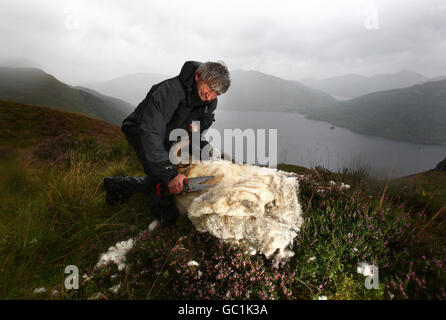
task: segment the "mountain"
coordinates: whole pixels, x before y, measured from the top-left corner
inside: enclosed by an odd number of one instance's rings
[[[446,172],[437,166],[437,168],[418,173],[412,174],[408,176],[391,179],[388,183],[387,196],[398,198],[398,196],[404,199],[406,203],[410,203],[412,207],[416,208],[420,211],[428,211],[432,217],[435,214],[442,214],[443,218],[446,211]],[[446,165],[446,159],[442,161]],[[438,223],[439,221],[434,220],[434,223]]]
[[[438,164],[434,169],[434,170],[438,171],[442,171],[446,172],[446,158],[439,163]]]
[[[137,73],[123,76],[106,81],[87,84],[85,86],[107,95],[113,96],[128,102],[135,106],[137,106],[145,97],[153,85],[172,77],[164,74],[146,73]]]
[[[415,72],[404,70],[394,74],[379,74],[368,77],[355,74],[349,74],[341,76],[324,79],[314,79],[310,78],[299,80],[304,84],[312,88],[320,90],[329,94],[338,99],[343,100],[354,98],[373,92],[401,88],[423,83],[429,79],[422,75]]]
[[[415,85],[407,88],[396,89],[371,93],[348,101],[340,101],[330,109],[313,109],[309,114],[308,118],[317,120],[326,121],[339,126],[348,128],[356,132],[369,135],[376,135],[386,138],[415,143],[446,145],[446,80],[445,80]]]
[[[33,68],[22,68],[0,67],[0,99],[34,105],[46,106],[73,112],[77,112],[94,117],[116,124],[120,125],[122,121],[133,109],[131,105],[123,101],[105,96],[92,90],[80,87],[73,87],[61,82],[51,75],[39,69]]]
[[[232,84],[229,90],[218,98],[219,100],[218,108],[231,110],[284,111],[304,112],[309,108],[316,106],[325,107],[333,104],[337,101],[325,93],[308,87],[296,81],[285,80],[274,76],[255,71],[249,71],[235,70],[230,72]],[[142,100],[153,85],[171,77],[169,76],[158,74],[141,73],[125,76],[101,83],[91,84],[87,86],[103,93],[112,95],[136,105]]]
[[[234,110],[265,111],[298,112],[305,113],[313,108],[320,107],[328,107],[336,103],[336,100],[328,94],[312,89],[296,81],[286,80],[256,71],[251,71],[235,70],[230,72],[232,81],[231,86],[227,92],[219,98],[219,107],[223,109]]]
[[[123,120],[133,111],[134,107],[128,103],[120,99],[119,99],[101,94],[100,93],[88,88],[77,86],[79,87],[75,87],[83,97],[85,101],[94,107],[99,116],[98,117],[105,120],[108,119],[107,121],[114,124],[121,125]]]

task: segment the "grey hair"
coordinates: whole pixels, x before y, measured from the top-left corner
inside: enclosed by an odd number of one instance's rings
[[[229,73],[227,67],[223,61],[213,62],[208,61],[208,62],[203,63],[197,68],[196,72],[199,72],[201,80],[205,81],[211,89],[212,89],[219,95],[225,93],[231,85],[231,81]]]

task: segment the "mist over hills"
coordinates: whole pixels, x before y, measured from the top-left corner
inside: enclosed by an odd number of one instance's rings
[[[428,80],[429,82],[432,81],[436,81],[445,80],[446,78],[446,76],[436,76],[438,77],[434,77]]]
[[[227,110],[285,112],[295,112],[307,115],[309,119],[324,121],[347,128],[359,133],[415,143],[438,144],[446,144],[446,99],[445,88],[446,80],[434,81],[430,79],[426,82],[402,88],[374,92],[346,101],[338,101],[329,94],[295,80],[285,80],[275,76],[256,71],[232,70],[231,74],[232,84],[230,90],[219,97],[218,109]],[[104,120],[120,126],[123,119],[134,110],[135,106],[142,100],[153,85],[171,77],[163,74],[143,73],[128,75],[92,85],[93,87],[70,86],[58,80],[53,76],[35,68],[20,68],[0,67],[0,99],[29,104],[52,107],[68,111],[81,113]],[[357,79],[367,79],[375,81],[381,80],[381,86],[386,86],[428,79],[413,72],[403,71],[394,75],[378,75],[370,78],[353,75],[338,77],[347,81],[340,81],[340,87],[351,81],[351,90],[362,90],[367,85]],[[133,106],[126,101],[134,102]],[[353,79],[358,80],[355,84]]]
[[[345,127],[359,133],[415,143],[434,144],[446,145],[446,80],[432,81],[404,88],[371,93],[348,101],[341,101],[329,109],[312,109],[307,118],[311,119],[329,122],[338,126]]]
[[[10,101],[28,104],[51,107],[72,112],[76,112],[108,121],[108,122],[120,125],[122,121],[133,109],[129,103],[115,98],[105,96],[90,89],[79,87],[72,87],[58,80],[53,76],[37,68],[22,68],[0,67],[0,99]]]
[[[146,96],[152,86],[164,80],[171,78],[172,76],[155,73],[137,73],[122,76],[107,81],[85,84],[85,87],[87,87],[107,95],[113,96],[128,102],[136,107]]]
[[[222,109],[235,110],[265,111],[296,112],[305,113],[313,108],[318,107],[324,108],[332,106],[337,100],[328,94],[318,91],[292,80],[286,80],[270,75],[256,71],[251,71],[235,70],[231,72],[232,85],[230,89],[223,95],[219,99],[219,103]]]
[[[230,110],[271,111],[282,111],[305,112],[313,107],[326,107],[331,105],[337,101],[326,93],[308,87],[296,81],[283,79],[256,71],[235,70],[230,72],[232,83],[230,89],[223,95],[219,97],[219,108]],[[86,86],[105,94],[114,96],[129,102],[135,106],[144,99],[151,86],[172,77],[167,75],[148,73],[139,73],[116,78],[105,82],[97,83],[93,83]]]
[[[302,79],[299,81],[310,87],[320,90],[329,94],[336,98],[342,100],[354,98],[373,92],[406,87],[425,82],[429,80],[429,78],[412,71],[405,70],[392,74],[379,74],[368,77],[355,74],[350,74],[322,79],[316,79],[310,78]]]
[[[2,56],[0,54],[0,67],[5,67],[26,68],[41,68],[37,62],[32,60],[32,59],[22,57]]]

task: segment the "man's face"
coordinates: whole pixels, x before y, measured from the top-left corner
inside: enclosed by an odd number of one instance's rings
[[[195,79],[197,86],[198,95],[202,101],[209,101],[213,100],[217,97],[217,93],[212,89],[208,86],[206,82],[201,80],[200,77],[199,73],[195,73]]]

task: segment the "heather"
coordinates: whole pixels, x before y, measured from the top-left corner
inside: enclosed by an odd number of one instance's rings
[[[403,206],[392,207],[383,195],[370,193],[358,186],[356,177],[352,178],[350,188],[342,187],[340,182],[348,181],[351,173],[336,175],[318,167],[301,179],[302,190],[300,196],[305,212],[306,224],[293,245],[295,256],[275,269],[269,261],[260,255],[251,255],[236,247],[228,245],[209,235],[196,232],[185,217],[175,229],[157,229],[151,232],[146,230],[139,234],[137,244],[127,256],[129,266],[126,272],[118,272],[114,264],[94,275],[75,296],[80,297],[93,296],[98,290],[112,298],[189,299],[318,299],[321,295],[332,299],[445,299],[444,248],[431,246],[425,242],[421,233],[428,222],[423,212],[411,212]],[[364,277],[356,270],[363,261],[379,268],[379,289],[365,289]],[[116,294],[110,294],[109,288],[120,283],[121,291]],[[336,182],[332,180],[335,176],[342,179]],[[196,265],[187,263],[195,260]]]

